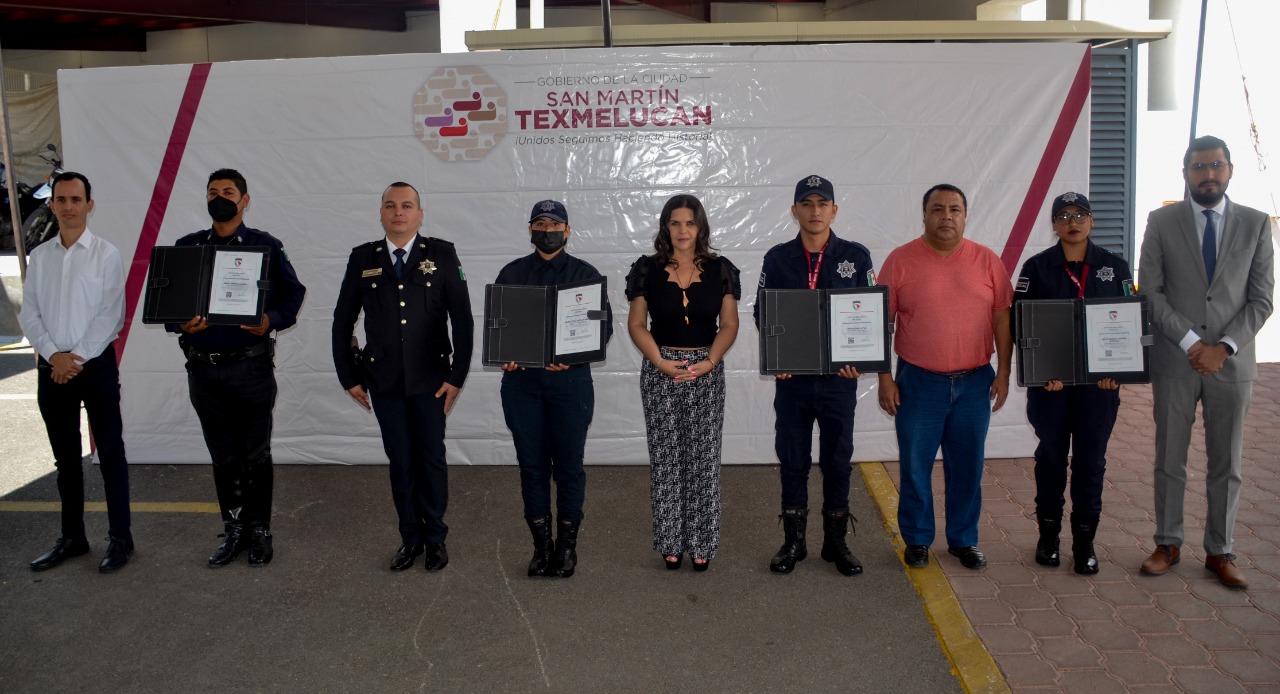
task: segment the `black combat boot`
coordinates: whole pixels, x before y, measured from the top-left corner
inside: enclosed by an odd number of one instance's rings
[[[229,523],[224,525],[224,532],[221,536],[222,542],[217,546],[208,559],[207,563],[210,568],[218,568],[231,563],[248,544],[248,540],[242,525]]]
[[[821,553],[822,559],[828,562],[834,562],[837,570],[846,577],[861,574],[863,570],[862,564],[847,546],[845,539],[847,528],[853,524],[855,520],[846,508],[839,510],[822,510],[823,519],[824,541]]]
[[[1062,514],[1060,510],[1056,513],[1037,513],[1037,520],[1039,535],[1035,553],[1035,560],[1037,564],[1047,566],[1056,567],[1060,565],[1060,537]]]
[[[805,539],[805,532],[807,524],[808,508],[792,509],[784,508],[779,516],[784,528],[784,543],[772,559],[770,563],[770,570],[775,573],[787,574],[793,571],[797,562],[807,557],[807,551]]]
[[[1072,545],[1075,573],[1085,575],[1092,575],[1099,573],[1099,564],[1094,551],[1093,542],[1097,530],[1098,516],[1085,516],[1072,512],[1071,517],[1071,522],[1073,538]]]
[[[561,518],[558,522],[558,536],[555,543],[555,549],[553,557],[553,565],[548,572],[549,576],[564,578],[572,577],[575,571],[577,558],[576,551],[577,538],[581,520],[568,520]]]
[[[543,516],[539,517],[525,517],[532,536],[534,551],[528,566],[528,577],[547,576],[551,568],[552,554],[555,548],[552,532],[552,520],[550,516]]]

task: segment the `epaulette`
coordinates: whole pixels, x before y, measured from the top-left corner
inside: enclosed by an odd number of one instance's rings
[[[436,242],[448,245],[448,246],[452,247],[454,246],[453,242],[442,239],[435,237],[426,237],[428,241]]]
[[[356,246],[351,249],[353,253],[354,252],[362,249],[367,247],[372,248],[385,243],[385,240],[377,240],[363,243]]]

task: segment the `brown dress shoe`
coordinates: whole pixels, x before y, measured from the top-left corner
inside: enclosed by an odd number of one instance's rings
[[[1143,574],[1155,576],[1164,575],[1174,565],[1180,563],[1180,548],[1176,545],[1168,545],[1160,544],[1156,549],[1142,564],[1140,569]]]
[[[1223,585],[1233,588],[1247,588],[1248,582],[1241,571],[1235,564],[1235,557],[1232,553],[1217,555],[1210,555],[1206,557],[1205,568],[1214,573]]]

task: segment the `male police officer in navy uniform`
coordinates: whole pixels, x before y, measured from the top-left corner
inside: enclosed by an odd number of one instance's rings
[[[332,348],[338,379],[353,399],[376,415],[389,461],[393,500],[397,511],[402,544],[389,567],[396,571],[408,569],[423,552],[426,570],[443,570],[448,562],[445,540],[448,529],[443,519],[448,501],[446,452],[444,443],[446,419],[468,374],[473,344],[473,320],[466,281],[453,245],[445,240],[417,236],[424,217],[418,192],[409,183],[395,182],[382,195],[381,221],[386,237],[353,248],[334,309]],[[352,360],[352,332],[362,309],[366,336],[361,367]]]
[[[849,496],[858,371],[846,366],[836,376],[778,374],[775,395],[775,450],[780,462],[782,519],[785,533],[785,542],[771,561],[770,568],[774,573],[790,574],[797,562],[808,556],[805,537],[808,509],[808,475],[812,464],[811,443],[813,423],[817,421],[820,433],[819,465],[823,472],[823,515],[824,541],[821,558],[834,564],[842,575],[860,575],[863,566],[845,544],[846,527],[852,522],[849,506]],[[800,228],[796,239],[772,247],[765,256],[759,285],[761,289],[824,289],[868,286],[873,266],[867,247],[838,238],[830,229],[838,211],[831,182],[814,174],[797,182],[791,211]],[[758,327],[759,300],[754,312]]]
[[[277,386],[274,376],[274,341],[268,333],[293,326],[306,293],[279,241],[268,233],[246,227],[242,220],[250,202],[245,178],[233,169],[220,169],[210,174],[206,192],[208,212],[213,221],[212,227],[177,239],[176,246],[212,245],[222,247],[269,246],[265,312],[258,324],[234,326],[209,325],[205,316],[197,316],[183,324],[166,324],[168,331],[182,333],[179,343],[185,353],[191,400],[198,416],[212,460],[214,480],[224,526],[223,540],[207,560],[210,569],[227,565],[247,546],[249,566],[265,566],[273,557],[270,523],[273,483],[270,443]]]

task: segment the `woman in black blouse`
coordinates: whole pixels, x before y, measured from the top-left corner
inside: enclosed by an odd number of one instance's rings
[[[645,358],[641,373],[641,391],[651,463],[651,490],[654,520],[654,549],[663,555],[668,570],[678,569],[687,550],[695,570],[705,571],[718,548],[720,512],[719,473],[725,390],[723,359],[736,337],[738,326],[737,302],[741,294],[738,269],[728,260],[711,251],[709,222],[701,202],[693,195],[677,195],[668,200],[662,211],[652,256],[641,256],[632,266],[627,278],[626,296],[630,303],[628,326],[630,336]]]

